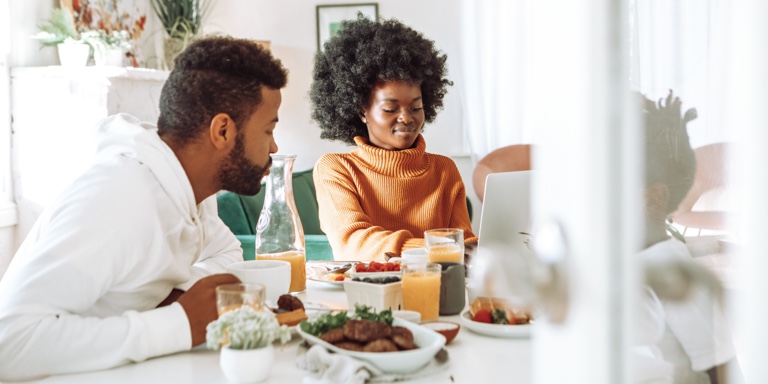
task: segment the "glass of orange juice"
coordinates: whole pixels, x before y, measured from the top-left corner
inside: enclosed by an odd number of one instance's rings
[[[425,246],[427,251],[428,261],[433,263],[442,262],[463,262],[464,250],[463,230],[454,228],[443,228],[441,229],[431,229],[424,232],[425,240]]]
[[[256,253],[255,258],[257,260],[279,260],[288,261],[291,265],[291,280],[289,290],[290,293],[298,293],[306,291],[306,262],[305,253],[302,251],[289,250],[284,252],[265,254]]]
[[[249,306],[257,311],[262,311],[265,299],[265,289],[264,285],[256,283],[234,283],[220,285],[216,287],[216,299],[218,315],[220,316],[227,312],[237,309],[243,306]]]
[[[421,314],[421,321],[428,321],[437,319],[439,315],[441,272],[441,265],[434,263],[418,264],[404,265],[402,268],[402,283],[403,305],[404,309],[416,311]]]

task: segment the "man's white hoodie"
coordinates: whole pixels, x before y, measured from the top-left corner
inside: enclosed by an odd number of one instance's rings
[[[190,349],[191,337],[188,320],[182,307],[177,303],[161,308],[155,308],[175,288],[186,290],[203,276],[224,272],[228,264],[243,260],[239,241],[218,217],[215,195],[197,205],[187,176],[172,150],[160,139],[154,126],[141,123],[130,115],[118,114],[100,122],[98,157],[96,163],[66,189],[62,195],[43,212],[12,261],[0,284],[0,379],[20,379],[49,374],[96,370]]]

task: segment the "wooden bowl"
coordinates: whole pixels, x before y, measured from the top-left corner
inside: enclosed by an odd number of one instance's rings
[[[433,321],[423,322],[419,324],[443,335],[446,339],[446,345],[450,343],[457,335],[460,329],[460,324],[453,322],[445,321],[437,321]]]

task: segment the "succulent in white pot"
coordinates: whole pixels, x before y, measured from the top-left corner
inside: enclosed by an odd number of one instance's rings
[[[244,306],[235,310],[225,313],[206,327],[206,341],[207,347],[216,350],[221,347],[220,366],[227,379],[232,382],[243,383],[255,383],[263,381],[267,378],[274,360],[274,353],[273,342],[278,339],[283,345],[291,339],[290,331],[287,326],[279,324],[273,313],[268,311],[258,312],[249,306]]]

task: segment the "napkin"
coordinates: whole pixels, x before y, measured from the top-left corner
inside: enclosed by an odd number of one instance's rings
[[[315,345],[308,349],[306,343],[302,343],[299,347],[299,355],[297,361],[297,366],[308,373],[304,380],[304,384],[324,384],[329,383],[352,384],[375,383],[389,383],[398,381],[409,380],[431,375],[445,370],[448,366],[447,350],[443,350],[437,354],[440,358],[432,359],[428,365],[418,371],[409,373],[385,373],[371,364],[367,362],[345,355],[331,352],[320,345]]]

